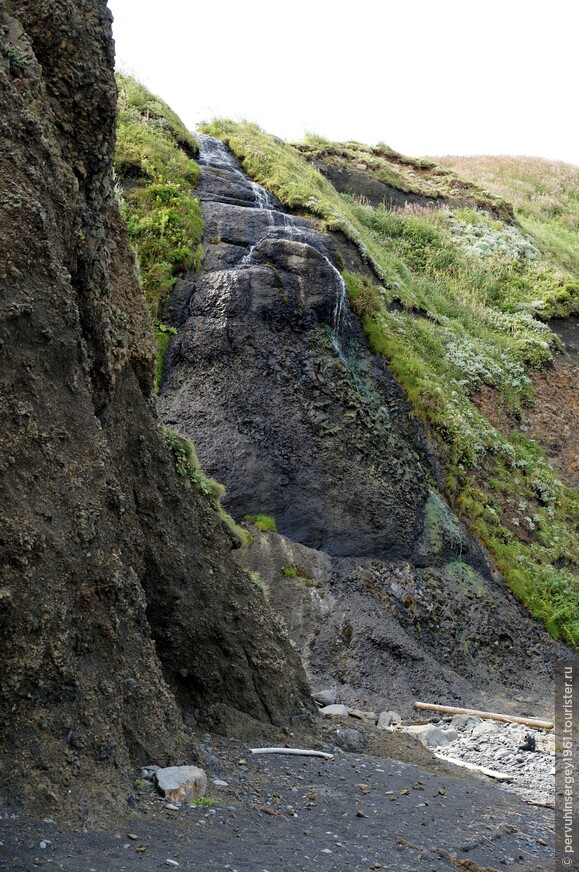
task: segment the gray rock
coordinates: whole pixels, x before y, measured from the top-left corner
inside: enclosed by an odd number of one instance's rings
[[[171,802],[181,802],[206,795],[207,777],[203,770],[195,766],[180,766],[178,767],[169,767],[157,770],[155,774],[155,781],[161,793]]]
[[[378,728],[382,730],[386,729],[390,726],[396,724],[400,724],[402,719],[400,715],[395,711],[384,711],[380,713],[377,724]]]
[[[368,738],[366,734],[358,730],[351,728],[337,730],[335,736],[335,742],[342,750],[356,753],[364,751],[368,744]]]
[[[446,728],[442,730],[444,734],[448,740],[448,742],[452,742],[456,741],[459,737],[457,730],[450,728]]]
[[[320,711],[321,714],[328,717],[337,716],[344,717],[348,717],[349,713],[349,710],[347,706],[339,704],[333,704],[323,707]]]
[[[328,690],[323,690],[312,694],[312,697],[316,703],[323,707],[334,705],[336,702],[336,695],[334,691]]]
[[[495,759],[500,760],[506,760],[506,759],[511,757],[511,753],[508,750],[504,749],[497,749],[499,750],[495,752]]]
[[[417,738],[425,747],[430,748],[442,747],[450,743],[444,732],[433,724],[427,724],[425,725],[413,725],[404,728],[404,732]]]
[[[494,723],[487,721],[482,721],[473,728],[472,733],[473,738],[482,736],[497,732],[499,728]]]
[[[451,720],[450,725],[455,729],[459,730],[463,730],[469,727],[473,727],[477,724],[480,723],[480,719],[472,716],[466,715],[455,715]]]
[[[202,768],[209,770],[212,774],[217,775],[221,773],[222,767],[222,762],[219,757],[215,753],[211,747],[205,744],[200,744],[197,749],[198,761]]]

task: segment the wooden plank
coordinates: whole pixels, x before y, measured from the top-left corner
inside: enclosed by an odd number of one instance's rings
[[[433,711],[456,715],[465,715],[478,717],[482,719],[491,719],[503,722],[520,724],[540,729],[550,730],[554,728],[554,722],[532,718],[522,717],[477,710],[454,707],[420,702],[415,702],[413,707],[420,710]]]

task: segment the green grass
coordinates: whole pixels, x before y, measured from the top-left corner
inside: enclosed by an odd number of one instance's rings
[[[318,136],[306,135],[304,143],[295,143],[294,147],[311,162],[316,161],[356,173],[362,171],[373,179],[395,188],[399,191],[433,199],[452,198],[468,199],[475,205],[489,210],[505,220],[510,220],[513,216],[512,205],[501,197],[486,191],[482,191],[480,187],[459,177],[452,171],[441,167],[430,159],[406,157],[381,142],[373,147],[355,142],[337,143],[326,140]]]
[[[542,449],[519,430],[517,422],[533,399],[531,370],[549,366],[557,340],[541,319],[578,310],[579,283],[570,268],[575,258],[574,211],[577,200],[577,183],[558,198],[556,214],[549,217],[546,202],[537,205],[532,196],[522,202],[512,197],[521,225],[496,220],[488,209],[430,210],[415,207],[396,212],[374,207],[339,194],[311,163],[312,156],[366,164],[368,174],[390,173],[388,184],[394,184],[394,167],[413,172],[412,185],[439,178],[439,193],[461,190],[457,177],[429,162],[412,164],[382,145],[373,149],[352,142],[341,146],[312,137],[298,147],[280,142],[250,123],[224,120],[206,124],[204,130],[227,141],[248,172],[294,211],[319,219],[323,229],[341,229],[373,268],[375,280],[344,271],[352,308],[360,316],[371,350],[385,357],[404,389],[416,414],[436,439],[447,470],[446,491],[450,503],[469,522],[516,595],[552,633],[579,647],[579,590],[576,528],[579,522],[578,494],[562,484]],[[477,392],[491,387],[497,402],[513,425],[505,436],[477,408]],[[480,205],[498,203],[488,191],[469,183],[468,196]],[[492,211],[507,217],[514,211],[505,198],[505,209]],[[506,198],[514,182],[493,192]]]
[[[446,166],[451,167],[465,178],[483,185],[494,193],[511,201],[514,205],[515,213],[523,228],[532,234],[560,265],[576,272],[579,268],[579,167],[560,162],[528,157],[445,157],[440,159]]]
[[[277,527],[275,519],[273,517],[263,513],[259,513],[251,515],[245,515],[243,520],[253,525],[262,532],[277,532]]]
[[[287,566],[282,568],[282,573],[285,577],[292,578],[296,578],[298,575],[298,571],[296,566]]]
[[[177,333],[176,329],[161,322],[156,322],[154,326],[154,330],[156,342],[157,354],[156,359],[154,384],[156,393],[158,393],[163,375],[164,363],[165,355],[169,347],[172,335]]]
[[[211,807],[215,806],[219,804],[217,799],[210,797],[205,796],[203,797],[198,797],[194,799],[190,800],[190,805],[196,807]]]
[[[128,227],[129,235],[136,257],[144,292],[153,320],[160,317],[177,276],[187,270],[198,267],[202,254],[200,243],[203,228],[199,203],[193,193],[199,177],[199,167],[192,158],[198,154],[197,142],[167,105],[129,76],[117,74],[118,98],[117,138],[115,158],[115,170],[120,187],[120,207]]]

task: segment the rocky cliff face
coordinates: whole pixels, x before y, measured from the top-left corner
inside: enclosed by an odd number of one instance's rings
[[[416,697],[485,703],[485,696],[537,695],[537,675],[549,681],[559,648],[513,599],[477,544],[437,491],[435,466],[430,461],[426,436],[409,414],[410,410],[385,361],[370,354],[358,319],[351,313],[336,262],[363,273],[366,268],[344,237],[329,238],[309,221],[288,214],[268,192],[250,179],[223,143],[202,134],[200,194],[205,225],[203,271],[180,282],[173,296],[174,323],[181,328],[169,356],[159,402],[161,418],[195,441],[204,467],[227,485],[227,505],[236,517],[262,512],[275,516],[281,536],[255,534],[246,565],[261,575],[302,654],[313,685],[337,687],[340,699],[365,708],[396,706],[407,712]]]
[[[230,538],[209,503],[175,471],[173,459],[159,438],[150,400],[154,351],[150,326],[113,196],[112,168],[116,97],[110,15],[103,0],[79,4],[70,0],[20,0],[0,7],[0,231],[2,456],[0,622],[0,798],[83,810],[88,796],[100,792],[116,803],[124,803],[138,762],[181,763],[195,755],[185,722],[232,717],[239,711],[267,722],[283,723],[308,712],[307,687],[300,663],[259,593],[232,561]]]
[[[305,220],[286,214],[261,186],[250,183],[225,145],[202,135],[201,163],[207,162],[197,191],[202,199],[207,251],[201,275],[181,284],[174,297],[176,311],[183,294],[188,302],[182,313],[186,320],[180,342],[176,344],[158,405],[164,421],[193,437],[207,470],[227,485],[227,505],[236,516],[263,511],[274,516],[282,532],[297,541],[339,555],[410,556],[419,533],[420,512],[428,491],[408,421],[407,406],[384,364],[366,353],[366,343],[357,321],[350,316],[344,281],[332,261],[336,254],[332,241]]]

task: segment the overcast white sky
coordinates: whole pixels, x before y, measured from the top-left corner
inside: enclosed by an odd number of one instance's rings
[[[131,73],[170,104],[192,130],[200,120],[218,116],[246,118],[284,139],[300,139],[307,130],[335,140],[353,139],[372,144],[380,141],[413,156],[451,154],[527,154],[579,163],[579,0],[461,0],[349,0],[212,0],[108,0],[113,13],[118,67]]]

